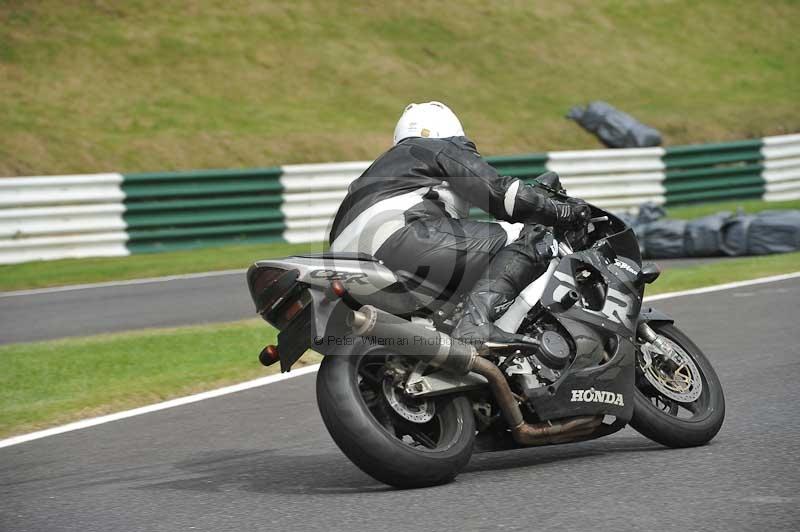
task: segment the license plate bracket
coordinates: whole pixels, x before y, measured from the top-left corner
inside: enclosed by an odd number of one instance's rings
[[[281,367],[281,372],[286,372],[290,370],[292,365],[310,348],[312,344],[313,326],[312,328],[313,316],[313,305],[307,305],[278,335],[278,344]]]

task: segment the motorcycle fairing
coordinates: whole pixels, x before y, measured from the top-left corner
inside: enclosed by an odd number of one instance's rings
[[[633,341],[642,300],[641,295],[642,289],[634,285],[634,281],[640,268],[635,262],[621,258],[609,258],[600,254],[595,249],[573,254],[562,259],[551,280],[545,289],[541,301],[542,305],[554,314],[595,325]],[[600,274],[607,288],[602,308],[598,310],[592,310],[581,300],[568,308],[561,303],[563,299],[572,289],[580,294],[582,289],[576,279],[577,272],[583,264],[589,266]],[[628,266],[623,268],[614,264],[615,259]]]
[[[561,374],[558,380],[550,386],[534,388],[526,390],[526,395],[540,420],[552,420],[568,417],[590,415],[610,415],[615,416],[614,430],[621,428],[631,419],[633,409],[634,371],[635,345],[625,337],[615,336],[615,341],[608,342],[594,326],[590,327],[561,316],[559,320],[576,340],[578,352],[571,366]],[[608,344],[615,344],[609,360],[602,364],[596,363],[597,350],[604,350]],[[587,391],[592,391],[592,399],[598,400],[583,401]],[[575,391],[582,391],[580,400],[575,400]],[[618,404],[619,395],[622,399],[622,405]],[[615,401],[606,401],[613,395]],[[602,435],[610,432],[602,432],[597,435]]]
[[[584,415],[613,415],[617,420],[597,435],[601,435],[622,427],[632,417],[635,362],[635,332],[641,307],[642,288],[634,283],[640,268],[640,260],[617,255],[610,245],[603,245],[564,257],[544,291],[541,302],[571,335],[575,348],[575,359],[552,386],[529,389],[526,393],[537,415],[544,420]],[[599,275],[605,286],[602,305],[598,310],[590,309],[583,296],[571,306],[562,302],[571,290],[580,293],[585,289],[576,281],[576,275],[583,268]],[[583,400],[588,390],[592,401]],[[602,363],[607,351],[610,359]],[[621,395],[623,404],[619,404],[617,393]],[[616,399],[611,402],[607,401],[612,395]]]
[[[639,323],[643,322],[648,323],[656,322],[657,323],[674,323],[674,318],[667,314],[652,307],[643,307],[639,316]]]

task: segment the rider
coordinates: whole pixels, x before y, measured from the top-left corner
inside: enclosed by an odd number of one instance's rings
[[[472,141],[466,137],[459,119],[445,104],[433,101],[408,105],[396,125],[392,147],[375,161],[359,178],[352,182],[334,220],[330,234],[331,250],[335,252],[361,252],[374,255],[395,271],[404,270],[453,290],[471,286],[462,318],[453,332],[453,337],[479,344],[488,341],[510,341],[514,338],[493,324],[527,285],[542,274],[556,251],[550,227],[556,226],[579,231],[587,226],[590,215],[589,206],[579,200],[561,201],[551,199],[535,186],[525,184],[516,178],[501,175],[481,157]],[[471,203],[503,222],[486,222],[466,219]]]

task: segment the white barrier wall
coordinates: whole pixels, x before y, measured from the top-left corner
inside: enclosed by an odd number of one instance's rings
[[[639,149],[549,152],[546,164],[547,169],[557,172],[561,177],[561,182],[570,195],[582,198],[603,208],[619,210],[629,210],[647,201],[663,204],[665,200],[665,190],[663,183],[665,176],[665,166],[662,160],[665,150],[661,148],[643,148]]]
[[[763,142],[762,153],[764,157],[764,169],[761,174],[765,181],[766,192],[763,198],[768,201],[776,201],[800,199],[800,134],[771,137],[764,137]]]
[[[282,167],[283,172],[280,181],[284,189],[282,210],[286,227],[283,238],[288,242],[319,242],[327,240],[329,230],[333,219],[350,183],[366,170],[371,161],[322,164],[287,165]]]
[[[27,177],[21,178],[0,178],[0,264],[52,259],[97,256],[120,256],[129,254],[125,244],[127,240],[126,226],[122,217],[124,195],[121,189],[122,174],[107,174]]]

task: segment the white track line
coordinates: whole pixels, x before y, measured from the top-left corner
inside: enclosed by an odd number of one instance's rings
[[[772,282],[776,282],[800,277],[800,272],[795,272],[791,273],[766,277],[753,279],[744,281],[740,281],[681,291],[672,292],[647,296],[643,299],[646,302],[707,293]]]
[[[130,410],[83,420],[44,430],[0,440],[0,448],[11,446],[46,437],[64,433],[153,412],[201,401],[263,386],[295,377],[315,372],[320,368],[318,364],[300,368],[290,372],[265,377],[222,388],[175,399]],[[660,294],[644,298],[646,302],[708,293],[773,282],[787,280],[800,277],[800,272],[792,273],[704,287],[696,289]]]
[[[44,294],[73,291],[87,289],[145,284],[166,282],[178,280],[185,280],[214,277],[237,274],[242,274],[247,271],[243,269],[215,271],[147,278],[143,278],[121,281],[115,281],[85,284],[81,284],[47,288],[0,292],[0,298]]]
[[[318,371],[319,364],[299,368],[287,373],[272,375],[237,384],[188,396],[178,398],[138,408],[83,420],[35,432],[0,440],[0,448],[19,444],[33,440],[90,427],[127,418],[193,403],[258,387]]]

